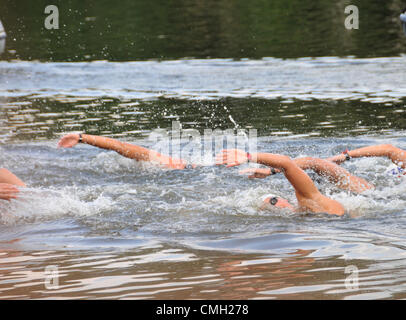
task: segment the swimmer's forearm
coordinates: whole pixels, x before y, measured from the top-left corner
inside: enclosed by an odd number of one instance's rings
[[[343,154],[335,156],[325,159],[327,160],[325,161],[329,161],[338,165],[339,165],[346,161],[346,156]]]
[[[331,171],[330,166],[326,167],[323,161],[327,161],[325,160],[308,157],[304,158],[300,158],[292,159],[300,169],[305,170],[312,170],[320,175],[326,174],[327,176],[331,175],[335,177],[336,173]],[[250,169],[250,172],[259,173],[264,176],[269,176],[273,174],[280,173],[282,169],[276,169],[274,168],[270,169]],[[330,162],[331,166],[337,166]]]
[[[317,165],[316,159],[308,157],[304,158],[297,158],[293,160],[302,170],[306,170],[310,169],[312,170],[316,170],[318,166]]]
[[[319,175],[326,177],[330,182],[335,183],[339,187],[343,189],[358,193],[374,188],[374,185],[368,182],[364,179],[353,175],[345,169],[332,162],[326,160],[315,158],[308,157],[304,158],[299,158],[294,160],[297,165],[303,170],[312,170]]]
[[[293,160],[302,170],[311,170],[319,175],[323,175],[333,179],[337,179],[344,174],[347,176],[350,175],[348,171],[334,163],[326,160],[316,158],[309,157],[299,158]]]
[[[365,147],[348,151],[348,155],[353,158],[368,157],[389,157],[390,152],[391,150],[391,146],[389,145],[376,145],[378,146],[373,146]]]
[[[386,157],[390,159],[394,163],[406,170],[406,151],[389,144],[385,144],[383,145],[378,145],[360,148],[349,151],[346,152],[350,158],[373,157]],[[341,164],[347,160],[347,156],[345,154],[341,154],[327,159],[326,160],[333,162],[337,164]]]
[[[349,156],[353,158],[368,157],[386,157],[392,160],[396,164],[405,169],[406,167],[406,151],[393,146],[389,144],[383,144],[385,145],[380,145],[361,148],[349,151],[348,152]]]
[[[336,182],[344,178],[342,176],[350,177],[350,173],[346,170],[331,162],[325,160],[314,158],[308,157],[303,158],[297,158],[292,160],[300,169],[305,170],[313,170],[316,174],[327,177],[330,181]]]
[[[165,166],[172,169],[185,169],[187,162],[181,159],[175,159],[171,157],[161,154],[153,150],[148,149],[140,146],[127,143],[119,141],[115,139],[99,136],[90,135],[86,134],[82,134],[82,143],[84,143],[98,147],[103,149],[115,151],[121,155],[131,159],[135,159],[139,161],[149,161],[157,163]]]
[[[127,143],[122,142],[115,139],[105,137],[86,134],[82,134],[82,143],[84,143],[104,149],[109,150],[115,151],[120,154],[128,158],[144,161],[150,161],[151,157],[158,156],[159,154],[149,149]]]
[[[265,165],[271,167],[281,170],[285,169],[287,165],[288,165],[293,161],[287,156],[282,155],[267,153],[253,153],[255,154],[251,154],[251,158],[250,161]]]
[[[327,168],[327,171],[325,171],[325,168],[318,163],[317,160],[322,160],[308,157],[306,158],[300,158],[292,159],[296,164],[297,166],[303,170],[312,170],[319,174],[327,173],[328,174],[330,173]],[[282,169],[276,169],[272,167],[272,169],[254,169],[257,170],[256,172],[260,173],[264,176],[269,176],[273,174],[280,173]]]

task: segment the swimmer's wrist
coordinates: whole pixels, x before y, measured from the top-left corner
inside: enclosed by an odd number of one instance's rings
[[[250,153],[247,152],[246,157],[247,155],[247,162],[257,162],[257,155],[255,152],[254,154]]]
[[[341,153],[345,156],[345,160],[343,161],[347,161],[351,160],[351,155],[350,157],[349,151],[347,148],[346,150]]]

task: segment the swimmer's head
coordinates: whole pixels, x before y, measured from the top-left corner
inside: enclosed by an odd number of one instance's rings
[[[289,203],[288,200],[285,199],[273,194],[268,194],[262,198],[263,202],[264,205],[269,208],[269,206],[270,206],[282,209],[288,208],[289,209],[294,210],[294,206]]]

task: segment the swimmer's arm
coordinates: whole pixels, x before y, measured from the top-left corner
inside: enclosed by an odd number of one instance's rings
[[[138,160],[149,161],[150,159],[150,153],[148,149],[138,146],[118,141],[118,140],[105,137],[85,134],[82,134],[82,143],[88,144],[103,149],[115,151],[120,154],[126,157]],[[80,138],[80,134],[68,134],[61,138],[58,143],[58,147],[67,148],[75,147],[74,146],[79,143]]]
[[[406,170],[406,151],[398,148],[390,144],[385,144],[383,145],[379,145],[366,147],[352,150],[348,151],[348,155],[352,158],[369,157],[386,157],[390,159],[394,163]],[[345,155],[339,155],[337,156],[326,159],[329,161],[332,161],[339,164],[345,161]]]
[[[15,175],[8,170],[4,168],[1,168],[0,171],[0,183],[13,185],[22,187],[26,187],[25,183],[21,180]]]
[[[359,193],[363,192],[369,189],[373,189],[375,187],[362,178],[353,175],[343,168],[332,162],[326,160],[315,158],[305,157],[307,158],[299,158],[292,160],[303,170],[312,170],[319,175],[326,177],[331,182],[335,184],[340,188],[354,192]],[[248,178],[265,178],[271,174],[272,169],[266,168],[249,168],[240,171],[240,174],[250,174]],[[281,171],[273,168],[274,174]]]
[[[346,161],[346,156],[343,154],[339,154],[341,155],[334,156],[326,159],[326,160],[336,164],[339,165]]]
[[[250,155],[250,161],[265,165],[282,171],[295,190],[298,198],[306,198],[311,199],[320,194],[320,193],[309,176],[292,161],[288,156],[266,153],[255,153]],[[230,149],[224,150],[216,157],[216,163],[220,165],[225,164],[229,167],[236,166],[248,162],[248,154],[242,150],[234,149]]]
[[[362,178],[353,175],[345,169],[332,162],[326,160],[315,158],[308,157],[304,158],[298,158],[293,161],[303,170],[312,170],[319,175],[326,177],[330,181],[335,184],[339,187],[345,190],[351,190],[349,191],[360,193],[369,189],[373,189],[375,187]]]
[[[125,157],[142,161],[152,161],[164,165],[169,168],[176,169],[182,169],[186,167],[186,162],[180,159],[174,159],[168,156],[163,155],[155,151],[139,146],[119,141],[115,139],[99,136],[84,134],[82,134],[82,143],[84,143],[104,149],[114,151]],[[60,139],[58,146],[67,148],[75,146],[79,141],[79,134],[69,134]]]
[[[312,199],[319,195],[320,193],[316,186],[307,174],[292,160],[288,156],[266,153],[257,153],[252,155],[252,161],[281,170],[285,176],[294,188],[297,196],[303,198]]]
[[[243,170],[242,170],[238,173],[243,174],[249,174],[248,178],[252,179],[253,178],[265,178],[271,175],[271,168],[248,168]]]

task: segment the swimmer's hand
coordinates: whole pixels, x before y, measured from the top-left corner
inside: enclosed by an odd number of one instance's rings
[[[337,164],[338,165],[339,165],[346,161],[346,155],[344,154],[339,154],[341,155],[334,156],[326,159],[326,160]]]
[[[59,140],[58,144],[58,148],[69,148],[73,147],[77,144],[79,143],[79,134],[75,134],[74,133],[66,135]]]
[[[12,199],[16,199],[19,192],[19,189],[15,186],[10,184],[4,183],[0,183],[0,199],[1,199],[9,201]]]
[[[247,177],[251,179],[255,178],[259,178],[262,179],[268,177],[270,174],[271,176],[271,169],[269,168],[249,168],[239,171],[239,174],[251,174]]]
[[[228,168],[229,167],[237,166],[245,163],[248,162],[248,155],[245,151],[237,149],[228,149],[224,150],[216,156],[216,164],[218,165],[222,165],[226,164]]]

